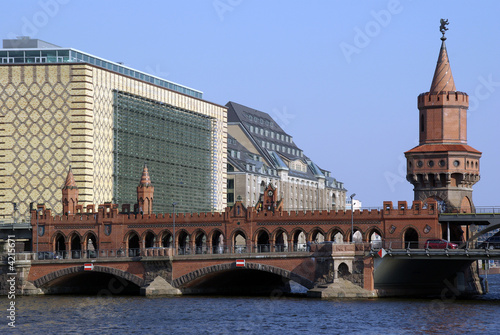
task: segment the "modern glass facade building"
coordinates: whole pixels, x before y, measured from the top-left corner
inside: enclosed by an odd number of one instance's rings
[[[4,48],[9,45],[9,49],[0,50],[0,59],[2,64],[22,64],[45,63],[87,63],[91,65],[95,65],[108,70],[131,77],[156,85],[198,98],[202,99],[202,92],[163,79],[125,66],[119,63],[109,61],[99,57],[70,48],[63,48],[38,40],[25,40],[25,44],[22,40],[4,40]],[[21,48],[25,45],[30,45],[29,41],[34,41],[31,44],[34,49]]]
[[[132,203],[136,197],[137,172],[143,167],[144,162],[148,162],[149,171],[154,171],[155,199],[155,208],[169,208],[173,201],[182,204],[181,208],[187,208],[196,212],[210,211],[217,204],[212,202],[211,191],[215,176],[212,170],[212,154],[213,149],[215,118],[185,110],[166,104],[118,91],[114,91],[114,146],[113,150],[114,168],[113,180],[114,184],[114,203]]]
[[[177,203],[176,210],[182,212],[221,210],[226,207],[227,121],[227,108],[201,99],[201,92],[71,49],[57,47],[39,40],[27,39],[8,44],[9,40],[4,40],[4,49],[0,49],[0,121],[4,126],[0,131],[0,205],[0,220],[16,217],[21,220],[27,216],[30,202],[44,203],[56,213],[61,213],[60,192],[70,165],[80,192],[79,200],[83,205],[109,203],[135,203],[137,185],[145,162],[148,166],[155,191],[154,212],[172,212],[172,201]],[[14,212],[13,202],[19,211]]]

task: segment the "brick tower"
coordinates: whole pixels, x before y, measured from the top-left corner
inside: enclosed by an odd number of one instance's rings
[[[138,209],[140,213],[147,214],[152,214],[153,204],[154,188],[151,182],[147,166],[144,165],[142,176],[139,184],[137,187],[137,197]]]
[[[62,189],[63,209],[63,214],[67,215],[68,214],[76,214],[76,207],[78,204],[78,199],[79,191],[74,178],[71,167],[70,166],[65,183]]]
[[[480,179],[479,168],[479,160],[482,153],[467,145],[467,111],[469,104],[467,94],[456,90],[450,66],[445,43],[445,35],[447,21],[441,20],[442,43],[430,91],[418,95],[419,122],[419,145],[405,153],[407,160],[407,180],[414,185],[414,199],[425,201],[430,198],[437,200],[442,206],[442,210],[450,211],[471,212],[474,208],[472,197],[472,186]]]

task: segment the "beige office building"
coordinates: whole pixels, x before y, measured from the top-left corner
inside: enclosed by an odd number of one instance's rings
[[[154,212],[172,212],[172,203],[176,203],[176,211],[222,211],[226,205],[227,125],[227,107],[203,100],[201,92],[74,49],[62,48],[39,40],[25,39],[5,40],[0,58],[0,220],[22,220],[28,217],[30,203],[44,203],[56,213],[62,214],[61,190],[70,165],[80,192],[79,201],[84,204],[121,203],[135,203],[137,186],[144,164],[148,166],[155,189]]]

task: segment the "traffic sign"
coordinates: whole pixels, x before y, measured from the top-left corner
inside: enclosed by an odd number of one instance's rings
[[[381,248],[383,249],[381,249],[376,253],[378,254],[380,258],[382,258],[388,253],[384,250],[386,249]]]
[[[246,263],[244,259],[240,259],[236,260],[236,267],[245,267]]]
[[[94,264],[92,263],[85,263],[84,266],[84,270],[87,271],[92,271],[94,268]]]

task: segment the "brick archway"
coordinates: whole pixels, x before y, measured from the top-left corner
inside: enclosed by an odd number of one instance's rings
[[[314,283],[306,278],[289,271],[273,266],[256,263],[246,262],[245,269],[261,271],[272,273],[293,281],[309,289],[314,288]],[[173,287],[179,288],[199,278],[212,273],[221,272],[229,270],[237,269],[235,263],[224,263],[202,268],[182,276],[173,281]]]
[[[52,272],[34,281],[34,285],[38,288],[40,288],[53,281],[67,275],[75,273],[84,272],[84,268],[83,265],[63,269]],[[131,282],[141,288],[144,284],[144,280],[139,277],[128,272],[109,267],[95,265],[93,271],[94,272],[106,273],[112,275],[119,277]]]

